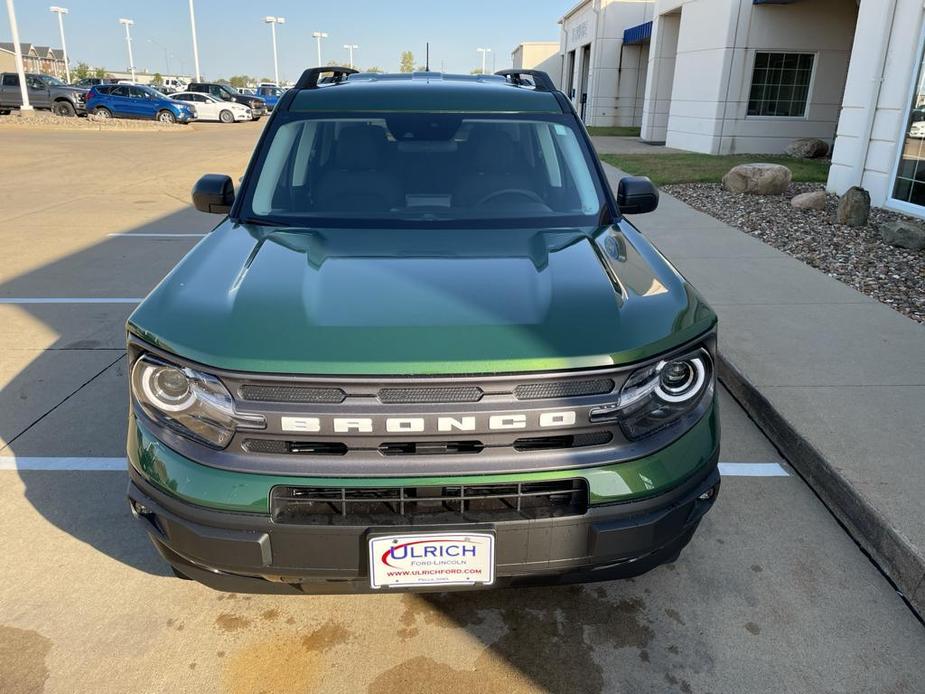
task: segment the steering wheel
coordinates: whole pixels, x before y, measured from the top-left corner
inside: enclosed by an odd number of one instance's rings
[[[492,192],[483,197],[476,202],[476,206],[481,206],[496,198],[506,195],[516,195],[528,198],[532,201],[545,205],[545,201],[540,196],[534,192],[526,189],[511,188],[509,189],[504,189]]]

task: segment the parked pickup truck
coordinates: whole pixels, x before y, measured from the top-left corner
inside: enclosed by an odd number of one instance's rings
[[[86,113],[85,104],[87,89],[70,86],[52,76],[34,73],[25,73],[29,102],[34,108],[52,110],[56,115],[65,116],[82,115]],[[0,73],[0,115],[7,115],[11,109],[18,109],[23,105],[18,73],[11,72]]]

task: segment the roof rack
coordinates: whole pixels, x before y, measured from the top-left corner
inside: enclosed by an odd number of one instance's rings
[[[347,67],[327,66],[329,67],[318,67],[306,69],[302,74],[296,84],[294,89],[313,89],[318,87],[319,83],[336,83],[341,81],[350,75],[358,73],[358,70]],[[319,79],[323,74],[331,74],[332,78]]]
[[[530,82],[523,80],[524,76],[532,78],[532,86],[539,91],[555,91],[556,87],[547,73],[539,70],[523,69],[503,69],[493,74],[507,78],[512,84],[520,86],[529,86]]]

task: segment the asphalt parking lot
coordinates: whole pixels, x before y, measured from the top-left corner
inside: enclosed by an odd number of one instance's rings
[[[203,172],[242,174],[261,124],[196,124],[187,132],[0,132],[0,204],[4,222],[0,229],[0,517],[0,692],[499,692],[925,692],[925,628],[727,393],[722,390],[724,482],[719,502],[679,561],[633,580],[582,586],[454,594],[299,597],[247,596],[218,593],[171,575],[127,512],[123,466],[126,401],[123,323],[135,304],[219,219],[190,209],[189,189]]]

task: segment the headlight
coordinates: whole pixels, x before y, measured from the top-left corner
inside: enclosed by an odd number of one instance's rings
[[[705,398],[712,397],[714,387],[712,359],[707,351],[701,348],[686,354],[648,366],[631,374],[621,389],[618,402],[591,410],[591,420],[595,422],[618,421],[625,436],[631,440],[639,439],[663,429],[694,409]]]
[[[265,418],[255,415],[242,415],[235,412],[231,395],[217,377],[189,368],[170,364],[151,355],[146,354],[140,357],[133,366],[131,377],[132,392],[136,401],[147,416],[181,435],[212,447],[221,448],[227,446],[237,429],[261,429],[266,427]]]

